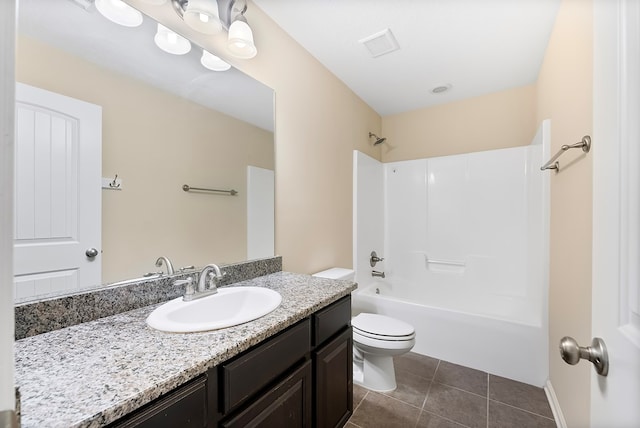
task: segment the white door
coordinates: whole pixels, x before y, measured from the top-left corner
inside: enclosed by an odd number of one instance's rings
[[[274,186],[274,171],[253,166],[247,166],[247,259],[250,260],[268,257],[273,257],[275,249],[275,242],[274,219],[275,215],[274,200],[275,195]]]
[[[594,174],[593,261],[592,328],[593,336],[602,338],[608,347],[609,372],[606,378],[592,373],[591,418],[593,427],[640,427],[640,228],[640,177],[638,170],[640,162],[640,3],[636,0],[595,0],[594,13],[594,119],[593,144]]]
[[[53,293],[73,291],[84,287],[100,284],[101,275],[101,107],[34,87],[18,83],[16,87],[15,152],[14,279],[16,299],[25,299]]]

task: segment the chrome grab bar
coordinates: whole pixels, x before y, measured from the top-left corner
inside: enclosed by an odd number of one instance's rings
[[[570,145],[563,145],[559,151],[546,163],[540,168],[541,170],[552,169],[559,171],[559,162],[555,161],[559,157],[566,151],[572,148],[581,148],[584,153],[589,153],[591,146],[591,139],[589,135],[584,136],[580,142]]]
[[[226,193],[232,196],[238,195],[237,191],[233,189],[229,190],[224,190],[216,189],[204,188],[192,187],[186,184],[185,183],[182,187],[183,191],[187,192],[192,191],[212,192],[219,193]]]
[[[439,259],[430,259],[425,253],[425,259],[426,263],[431,264],[437,264],[453,266],[466,267],[466,262],[462,261],[445,260]]]

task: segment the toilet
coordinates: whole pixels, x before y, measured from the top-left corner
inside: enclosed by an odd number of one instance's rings
[[[371,390],[383,392],[394,390],[396,386],[395,373],[392,357],[409,352],[415,344],[415,331],[412,325],[400,320],[387,316],[369,313],[361,313],[351,319],[353,334],[353,357],[354,364],[353,371],[355,383]],[[333,268],[314,274],[313,276],[332,279],[345,280],[354,280],[356,274],[353,270],[341,268]]]

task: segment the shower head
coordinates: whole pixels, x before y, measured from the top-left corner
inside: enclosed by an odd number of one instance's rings
[[[369,138],[374,137],[375,137],[376,141],[372,144],[375,146],[384,143],[386,140],[386,138],[382,137],[382,138],[370,132],[369,133]]]

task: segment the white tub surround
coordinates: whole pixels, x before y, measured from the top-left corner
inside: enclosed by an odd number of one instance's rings
[[[544,121],[530,146],[382,164],[356,151],[354,155],[354,213],[354,261],[357,281],[363,289],[354,295],[354,310],[385,314],[408,322],[416,327],[416,345],[413,351],[542,387],[548,378],[547,319],[549,205],[548,174],[539,170],[549,152],[549,121]],[[372,249],[386,259],[372,268],[369,262]],[[386,280],[371,275],[373,269],[385,272]]]

